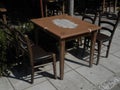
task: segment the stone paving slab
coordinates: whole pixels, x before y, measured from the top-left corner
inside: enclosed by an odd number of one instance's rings
[[[114,53],[120,50],[118,47],[119,46],[120,46],[120,45],[114,44],[116,43],[113,43],[111,44],[110,53]]]
[[[16,68],[12,70],[11,74],[7,77],[9,81],[14,88],[16,90],[22,90],[26,88],[34,86],[36,84],[40,83],[47,80],[46,79],[46,78],[40,74],[35,74],[34,84],[32,84],[30,83],[31,79],[30,80],[31,77],[29,72],[29,74],[25,74],[27,73],[27,69],[19,69],[19,67],[14,67]]]
[[[120,58],[117,57],[113,55],[109,55],[109,57],[107,58],[101,58],[100,61],[100,65],[104,66],[105,68],[115,73],[119,73],[120,71]]]
[[[26,81],[23,79],[12,78],[8,77],[8,78],[12,85],[15,89],[16,90],[21,90],[25,89],[29,87],[31,87],[39,83],[46,81],[46,78],[42,76],[41,77],[34,79],[34,84],[29,83],[27,79]],[[39,74],[39,76],[40,76],[40,75]]]
[[[82,66],[84,66],[88,67],[89,65],[89,63],[87,61],[83,60],[80,59],[76,57],[69,53],[66,54],[65,62],[68,66],[69,64],[69,67],[73,69],[78,68]]]
[[[116,52],[113,54],[118,57],[120,60],[120,51]]]
[[[24,90],[57,90],[50,82],[46,81],[44,82],[43,82],[39,84],[35,85],[32,87],[30,87]]]
[[[14,89],[6,77],[0,77],[0,90],[14,90]]]
[[[95,86],[84,78],[78,73],[72,70],[73,71],[70,71],[66,73],[65,72],[64,79],[65,80],[54,80],[50,79],[50,82],[59,90],[98,90]]]
[[[91,68],[85,67],[81,67],[75,70],[77,71],[77,72],[81,74],[84,78],[88,79],[89,81],[95,85],[98,85],[104,82],[106,82],[104,81],[108,79],[108,78],[113,76],[114,74],[110,71],[103,67],[99,65],[95,66],[97,65],[93,65],[93,67]]]

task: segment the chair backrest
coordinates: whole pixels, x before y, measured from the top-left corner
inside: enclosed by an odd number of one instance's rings
[[[25,35],[20,32],[21,31],[15,30],[16,36],[18,37],[16,37],[18,41],[18,47],[19,47],[23,54],[24,55],[28,55],[28,57],[30,60],[31,67],[32,66],[34,66],[33,63],[34,65],[33,60],[32,46],[34,45],[30,40],[28,36],[28,35],[25,34]]]
[[[46,3],[46,13],[45,11],[47,17],[48,16],[52,16],[59,15],[64,13],[64,9],[63,11],[64,7],[64,1],[60,0],[45,0],[48,1],[44,3]]]
[[[14,38],[14,41],[17,41],[15,40],[15,36],[13,32],[13,29],[6,24],[2,22],[0,22],[0,28],[2,28],[3,29],[5,34],[6,34],[6,37],[8,41],[13,41]],[[12,45],[13,45],[13,44],[12,43]]]
[[[82,20],[89,22],[93,24],[95,23],[97,16],[97,11],[91,10],[85,10],[85,12],[82,17]]]
[[[98,24],[101,28],[101,30],[99,30],[99,33],[104,33],[111,37],[112,38],[116,29],[117,26],[120,19],[120,12],[118,12],[117,16],[116,14],[102,13],[99,15],[99,23]]]

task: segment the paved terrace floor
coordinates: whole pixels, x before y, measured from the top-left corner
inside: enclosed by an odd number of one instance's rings
[[[65,69],[64,80],[55,79],[50,77],[53,73],[51,69],[47,74],[45,73],[37,75],[36,75],[35,79],[34,84],[31,84],[26,81],[25,82],[26,77],[18,78],[22,72],[22,70],[16,70],[15,73],[10,73],[12,74],[8,77],[1,77],[0,80],[0,90],[120,90],[120,22],[115,33],[112,43],[109,56],[108,58],[101,57],[100,60],[100,64],[96,66],[94,63],[92,68],[89,68],[88,66],[88,62],[85,60],[81,60],[79,57],[80,54],[74,52],[76,52],[75,50],[66,53],[65,58]],[[59,62],[57,62],[57,73],[59,76]],[[102,52],[102,55],[104,55],[104,49]],[[81,52],[78,50],[77,50],[77,52]],[[48,67],[45,68],[49,68],[49,65]]]

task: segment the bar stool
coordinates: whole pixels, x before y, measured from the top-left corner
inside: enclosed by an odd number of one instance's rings
[[[6,14],[7,10],[6,8],[0,8],[0,16],[2,16],[2,20],[4,24],[7,24]]]

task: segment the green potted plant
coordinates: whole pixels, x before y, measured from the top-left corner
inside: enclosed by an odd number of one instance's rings
[[[6,40],[6,36],[3,30],[0,28],[0,76],[2,76],[7,67],[6,60],[6,53],[7,45]]]
[[[10,46],[8,45],[13,45],[14,43],[14,39],[9,37],[9,35],[7,35],[10,33],[8,29],[3,26],[0,26],[0,76],[5,75],[10,73],[6,72],[7,71],[8,71],[10,67],[11,69],[11,64],[10,62],[10,66],[7,60],[8,58],[7,57],[8,53],[7,52],[9,48],[10,50]],[[20,30],[20,32],[24,33],[28,33],[32,31],[33,28],[34,30],[34,26],[33,23],[29,22],[26,22],[22,23],[16,27],[15,26],[16,30]],[[7,34],[5,33],[9,33]],[[14,62],[13,63],[14,65]]]

